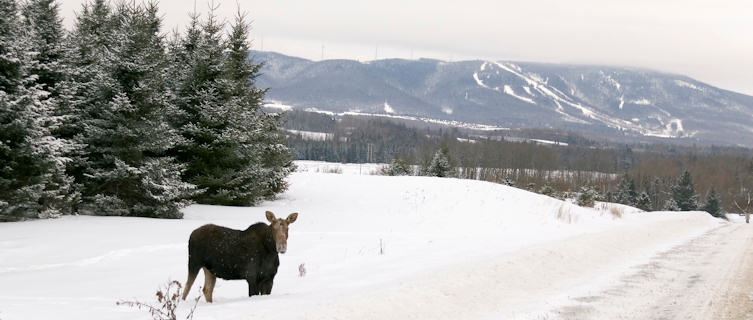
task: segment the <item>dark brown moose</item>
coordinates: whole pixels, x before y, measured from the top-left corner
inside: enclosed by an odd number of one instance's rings
[[[271,211],[266,211],[266,217],[270,225],[259,222],[242,231],[210,224],[199,227],[191,233],[188,244],[188,276],[182,298],[185,300],[200,269],[204,270],[205,284],[202,290],[207,302],[212,302],[212,294],[217,277],[228,280],[246,280],[248,284],[248,295],[267,295],[271,293],[274,278],[277,272],[279,261],[278,253],[285,253],[287,248],[288,225],[296,221],[298,213],[292,213],[285,219],[278,219]]]

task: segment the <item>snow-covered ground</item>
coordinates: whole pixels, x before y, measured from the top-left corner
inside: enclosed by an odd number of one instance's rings
[[[252,208],[195,205],[185,209],[184,220],[162,220],[139,218],[72,216],[59,219],[0,224],[0,320],[31,319],[149,319],[148,313],[114,304],[119,300],[154,301],[155,290],[169,279],[186,281],[187,239],[192,230],[208,222],[242,230],[263,218],[267,209],[282,217],[298,211],[298,219],[291,227],[287,253],[280,256],[281,263],[271,296],[248,298],[245,281],[218,281],[214,291],[214,303],[200,302],[194,319],[558,319],[558,310],[573,305],[574,298],[591,296],[621,283],[634,266],[645,264],[656,255],[730,224],[701,213],[644,213],[630,207],[602,205],[593,210],[503,185],[476,181],[423,177],[391,177],[371,175],[381,165],[344,165],[304,162],[289,179],[290,189],[277,199]],[[197,296],[204,277],[200,275],[189,296]],[[299,278],[298,265],[305,264],[306,275]]]

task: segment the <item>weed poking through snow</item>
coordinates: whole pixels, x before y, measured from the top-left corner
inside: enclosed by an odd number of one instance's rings
[[[172,280],[167,283],[163,288],[159,288],[156,293],[157,300],[157,304],[153,305],[136,301],[119,301],[115,303],[118,305],[123,305],[136,308],[140,310],[147,310],[151,315],[153,320],[178,320],[176,312],[180,301],[182,285],[178,281]],[[185,318],[187,320],[193,319],[193,316],[199,300],[201,296],[200,295],[193,299],[193,304],[190,308],[189,312]]]

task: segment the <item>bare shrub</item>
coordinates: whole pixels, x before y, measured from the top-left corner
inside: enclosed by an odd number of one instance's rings
[[[120,301],[116,302],[116,305],[124,305],[130,307],[134,307],[140,310],[145,310],[149,312],[153,320],[177,320],[177,316],[176,311],[180,302],[182,285],[178,281],[172,280],[167,283],[163,288],[159,288],[156,293],[157,300],[157,304],[153,305],[136,301]],[[201,296],[200,295],[193,299],[193,304],[190,308],[189,312],[185,319],[190,320],[192,319],[199,300]]]

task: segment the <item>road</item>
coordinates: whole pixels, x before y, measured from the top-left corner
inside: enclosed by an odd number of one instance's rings
[[[622,277],[619,283],[603,290],[597,294],[574,298],[572,304],[557,308],[551,313],[552,318],[563,319],[743,319],[753,319],[753,225],[736,223],[731,223],[717,227],[693,239],[671,249],[655,255],[648,263],[636,266],[628,275]]]

